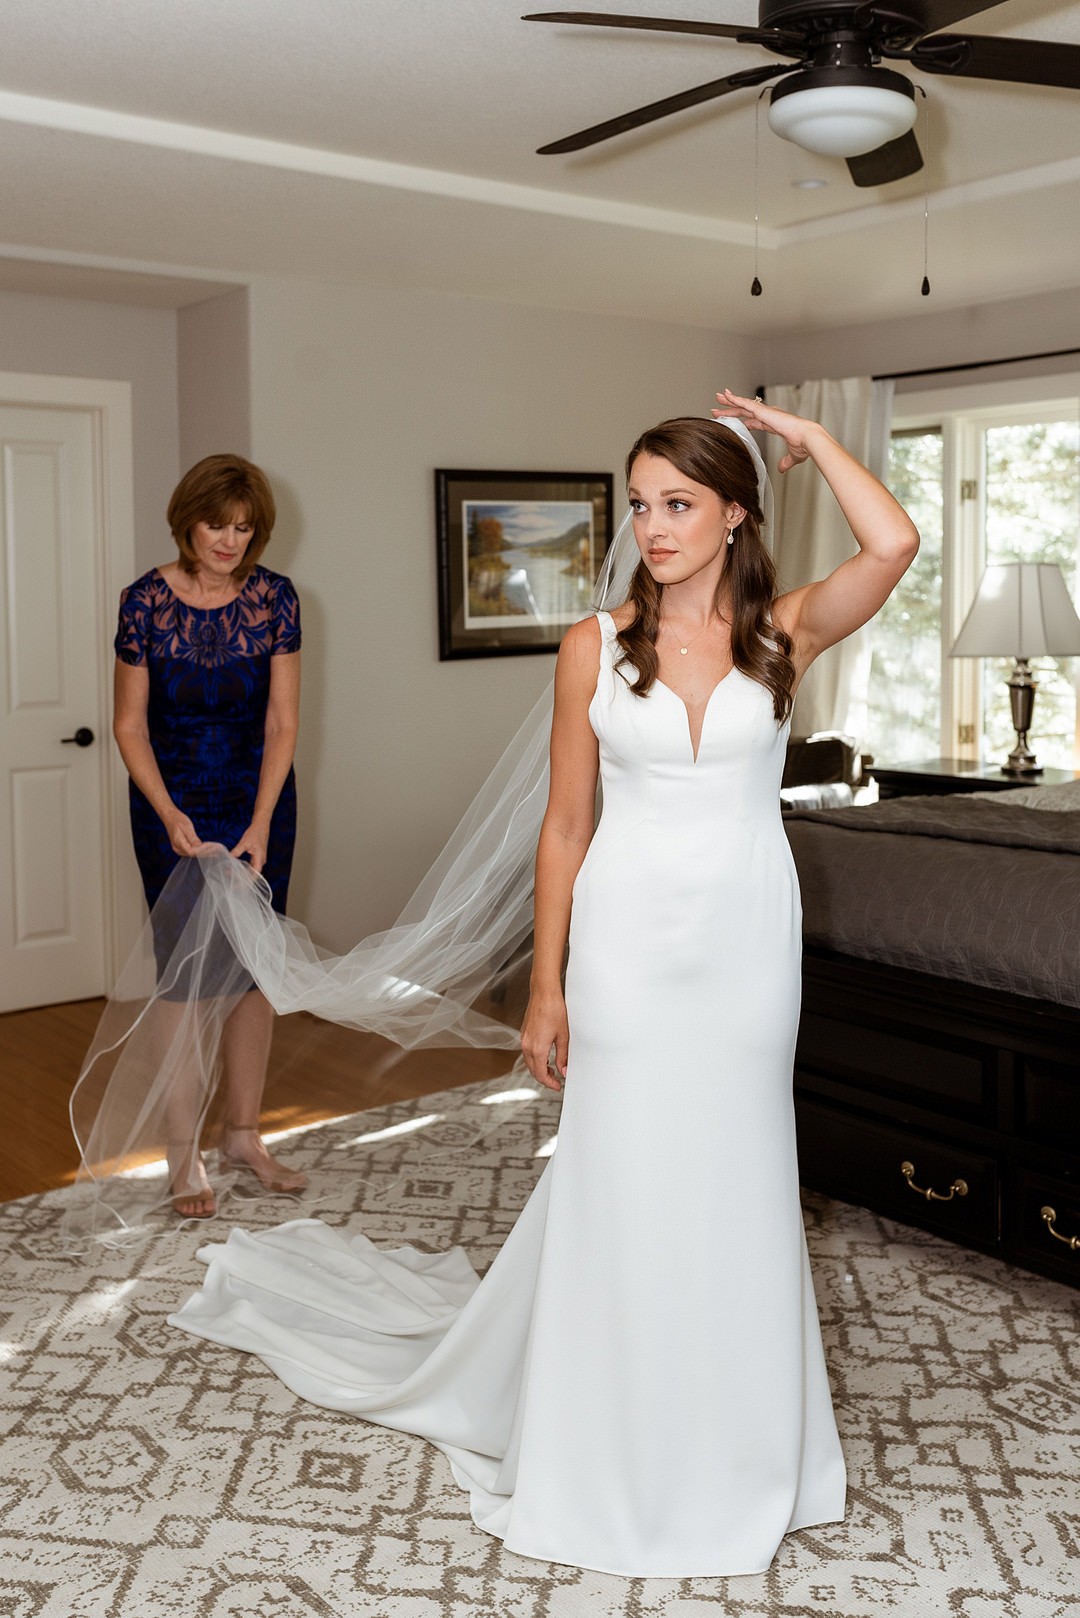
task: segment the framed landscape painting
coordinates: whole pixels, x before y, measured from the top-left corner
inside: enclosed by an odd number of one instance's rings
[[[436,469],[436,490],[440,660],[555,651],[567,627],[589,614],[592,587],[611,540],[613,481],[610,473],[518,472]]]

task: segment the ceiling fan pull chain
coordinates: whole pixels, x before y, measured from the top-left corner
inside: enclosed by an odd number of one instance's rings
[[[763,288],[759,276],[759,201],[760,192],[759,183],[760,125],[761,100],[767,92],[764,88],[756,99],[755,108],[753,177],[754,211],[754,248],[753,263],[754,273],[750,291],[753,297],[762,295]]]
[[[930,295],[931,287],[928,275],[929,190],[929,179],[928,98],[925,89],[921,86],[916,86],[917,93],[922,96],[922,147],[928,161],[924,161],[924,229],[923,233],[924,263],[924,272],[921,285],[921,295],[925,297]]]

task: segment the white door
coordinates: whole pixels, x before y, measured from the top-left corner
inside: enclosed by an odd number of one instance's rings
[[[0,1011],[100,995],[106,978],[103,810],[109,742],[103,694],[101,498],[94,411],[0,404],[0,718]]]

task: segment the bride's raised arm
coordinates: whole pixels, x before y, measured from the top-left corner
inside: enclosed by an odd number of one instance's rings
[[[795,663],[801,673],[817,655],[867,623],[882,606],[918,552],[920,535],[909,517],[885,486],[817,423],[725,389],[713,414],[719,421],[732,416],[752,428],[783,438],[787,448],[777,467],[782,474],[809,459],[818,468],[834,494],[858,546],[858,552],[823,579],[790,591],[777,602],[783,625],[793,639]]]

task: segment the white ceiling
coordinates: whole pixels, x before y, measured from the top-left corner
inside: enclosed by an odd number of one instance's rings
[[[921,298],[924,176],[868,192],[852,187],[843,161],[817,158],[772,136],[762,111],[759,185],[761,298],[752,299],[755,91],[747,90],[572,157],[536,157],[537,145],[673,92],[772,59],[756,47],[684,36],[524,24],[513,0],[81,0],[5,0],[0,78],[0,285],[33,285],[39,260],[52,264],[40,290],[83,284],[86,295],[181,303],[255,273],[415,287],[762,332],[824,327],[1076,286],[1080,233],[1080,92],[911,75],[928,90],[927,124],[918,131],[929,164],[931,305]],[[1080,6],[1053,0],[1009,0],[973,19],[970,31],[1080,43]],[[751,0],[608,0],[608,9],[731,22],[757,20]],[[826,189],[795,190],[795,179],[826,178]],[[138,271],[165,276],[151,291]]]

